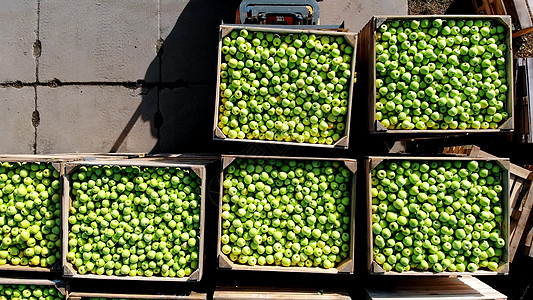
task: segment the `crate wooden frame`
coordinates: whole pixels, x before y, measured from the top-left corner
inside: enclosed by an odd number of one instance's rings
[[[510,245],[509,232],[510,221],[509,212],[509,175],[510,163],[508,159],[496,158],[462,157],[422,156],[370,156],[365,159],[366,192],[367,218],[367,229],[366,233],[367,239],[367,268],[371,275],[384,275],[401,276],[405,275],[426,276],[441,276],[478,275],[507,275],[509,271],[509,243]],[[479,270],[474,272],[453,272],[445,271],[438,273],[427,271],[408,271],[402,272],[392,271],[385,271],[373,258],[374,241],[372,229],[372,200],[371,191],[372,187],[371,180],[371,171],[383,162],[388,160],[394,160],[399,161],[403,160],[414,161],[470,161],[472,160],[497,162],[502,169],[502,201],[503,218],[501,232],[506,244],[503,250],[503,256],[498,268],[496,271]]]
[[[315,273],[322,274],[353,274],[355,261],[354,254],[355,218],[357,161],[354,159],[332,158],[298,157],[279,157],[240,155],[222,155],[222,165],[220,173],[220,184],[219,205],[217,255],[218,265],[218,269],[242,270],[247,271],[262,271],[285,272]],[[293,267],[273,266],[267,265],[263,266],[257,265],[253,266],[238,264],[231,261],[227,255],[222,252],[220,239],[222,235],[222,208],[224,192],[223,182],[224,180],[224,170],[236,159],[293,160],[299,160],[310,161],[314,160],[327,161],[334,161],[343,162],[345,166],[352,172],[351,201],[350,214],[351,221],[350,226],[350,245],[349,256],[342,261],[334,268],[327,269],[316,267]]]
[[[385,288],[367,288],[366,292],[369,300],[391,300],[395,299],[408,300],[432,300],[436,299],[443,300],[505,300],[507,297],[475,277],[464,275],[466,276],[444,278],[446,277],[427,277],[421,278],[400,280],[393,286],[389,286]]]
[[[60,185],[59,194],[61,198],[64,192],[64,188],[62,180],[64,173],[64,167],[65,163],[74,159],[73,157],[62,157],[51,155],[41,155],[8,154],[4,155],[0,155],[0,162],[23,163],[50,163],[60,174]],[[0,266],[0,271],[6,270],[7,271],[19,271],[42,272],[61,272],[62,266],[62,262],[59,258],[54,265],[48,268],[37,266],[27,266],[6,264]],[[62,252],[62,247],[58,247],[61,254]],[[62,238],[62,233],[60,231],[60,238]],[[61,205],[61,212],[62,210],[62,203]]]
[[[215,112],[213,128],[213,139],[217,140],[239,142],[248,142],[266,144],[275,144],[295,146],[304,146],[328,148],[348,148],[349,144],[351,116],[354,88],[354,84],[356,60],[356,55],[358,46],[358,34],[346,32],[344,30],[304,29],[291,29],[289,25],[285,28],[251,25],[238,24],[240,25],[220,25],[219,30],[220,34],[218,51],[217,72],[216,92],[215,101]],[[252,32],[256,31],[283,34],[300,34],[305,33],[310,34],[334,36],[343,36],[345,39],[353,48],[351,67],[351,75],[348,81],[348,102],[347,113],[345,123],[345,135],[340,138],[336,143],[331,145],[280,141],[274,141],[254,139],[232,139],[226,136],[218,126],[220,109],[220,86],[221,80],[220,75],[221,71],[222,55],[221,51],[223,38],[229,34],[234,30],[240,30],[245,29]]]
[[[71,292],[68,296],[67,300],[86,300],[89,298],[103,298],[111,300],[112,299],[128,299],[151,300],[179,300],[183,299],[192,300],[203,300],[207,299],[207,294],[201,293],[190,292],[189,294],[179,295],[162,295],[140,294],[127,294],[109,293],[77,292]]]
[[[368,131],[373,134],[380,133],[403,134],[456,134],[510,132],[514,129],[514,93],[513,64],[511,35],[511,16],[488,15],[405,15],[403,16],[374,16],[361,31],[359,35],[358,52],[358,64],[359,70],[358,77],[363,87],[359,94],[362,95],[359,105],[367,105],[368,123]],[[404,20],[437,19],[437,18],[445,20],[452,19],[459,20],[476,20],[480,19],[485,20],[498,21],[506,27],[506,37],[505,41],[507,48],[505,55],[507,64],[506,68],[508,89],[507,96],[506,110],[509,115],[509,119],[504,122],[498,129],[470,129],[460,130],[456,129],[438,130],[416,130],[388,129],[382,125],[380,121],[376,120],[376,104],[377,100],[376,95],[376,32],[378,27],[384,22],[388,20]]]
[[[301,300],[347,300],[351,299],[345,292],[335,291],[320,291],[308,289],[269,288],[261,287],[224,287],[216,289],[213,296],[213,300],[245,300],[266,299]]]
[[[510,193],[509,205],[510,213],[510,246],[509,250],[510,262],[512,262],[521,242],[526,238],[524,235],[526,228],[533,206],[533,172],[514,164],[510,164],[510,183],[509,181]],[[444,147],[443,153],[448,154],[454,154],[465,155],[471,157],[483,157],[494,158],[495,156],[481,150],[480,147],[473,145],[467,145],[463,146]]]
[[[204,263],[205,257],[204,244],[206,193],[206,167],[201,164],[182,163],[174,161],[152,161],[140,159],[132,159],[128,160],[100,160],[73,162],[69,162],[65,164],[64,176],[62,176],[63,185],[62,210],[62,255],[61,259],[63,266],[63,274],[65,277],[76,278],[97,279],[120,280],[154,281],[175,282],[191,282],[200,281],[203,275]],[[201,180],[200,219],[199,248],[199,259],[198,268],[192,272],[189,276],[183,278],[155,276],[150,277],[144,276],[121,276],[111,275],[79,274],[73,267],[71,263],[67,261],[67,254],[69,250],[68,239],[69,227],[68,218],[70,214],[70,207],[72,204],[70,189],[69,175],[76,169],[81,166],[105,166],[103,165],[118,166],[133,166],[163,168],[166,167],[174,167],[192,170]]]

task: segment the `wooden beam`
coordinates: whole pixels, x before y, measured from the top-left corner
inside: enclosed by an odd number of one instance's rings
[[[513,32],[512,37],[513,39],[519,37],[523,35],[528,34],[533,32],[533,27],[529,27]]]

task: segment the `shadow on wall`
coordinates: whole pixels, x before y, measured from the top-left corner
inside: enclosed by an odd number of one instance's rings
[[[142,150],[154,153],[235,153],[255,155],[282,155],[286,154],[301,155],[310,151],[315,154],[322,153],[326,156],[333,156],[330,150],[313,149],[308,150],[303,147],[272,145],[256,145],[252,143],[238,143],[213,141],[213,131],[218,43],[219,39],[219,25],[223,22],[227,24],[235,23],[236,11],[241,1],[237,0],[218,1],[214,0],[191,0],[189,1],[165,1],[161,9],[162,19],[162,30],[169,33],[159,46],[159,50],[146,71],[142,86],[142,102],[114,144],[110,152],[120,152],[128,135],[139,119],[150,123],[151,133],[158,141],[154,148]],[[165,30],[167,15],[181,8],[181,12],[171,30]]]
[[[152,135],[158,139],[158,143],[150,152],[155,153],[218,152],[212,139],[212,131],[214,112],[214,102],[216,83],[217,54],[219,35],[219,26],[221,22],[228,23],[234,23],[236,9],[240,1],[192,0],[187,2],[168,36],[161,42],[157,56],[152,61],[145,74],[142,94],[143,100],[112,148],[111,152],[117,152],[131,129],[140,117],[145,122],[150,122]],[[163,22],[165,17],[165,9],[171,10],[176,8],[162,6],[161,10]],[[177,0],[175,6],[181,6],[183,2]],[[175,4],[164,4],[170,6]],[[153,101],[154,96],[157,101]]]

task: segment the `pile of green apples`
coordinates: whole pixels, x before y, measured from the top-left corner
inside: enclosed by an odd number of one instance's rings
[[[218,126],[229,139],[241,139],[280,141],[332,145],[344,136],[348,110],[350,80],[353,75],[351,70],[354,48],[341,36],[333,36],[304,33],[298,34],[280,34],[242,29],[233,31],[222,40],[220,74],[220,96]]]
[[[316,267],[330,269],[349,256],[352,241],[350,235],[351,187],[352,173],[338,161],[313,161],[246,159],[237,159],[224,170],[221,222],[221,251],[235,263],[253,266]]]
[[[22,284],[18,285],[4,284],[0,284],[0,298],[5,299],[33,300],[37,299],[54,300],[60,300],[65,298],[55,287],[51,286],[27,285]]]
[[[188,276],[198,268],[199,259],[200,227],[201,179],[193,172],[187,169],[166,167],[111,166],[80,166],[70,176],[70,189],[72,203],[70,208],[67,259],[80,274],[114,275],[119,276],[142,276],[183,277]]]
[[[376,53],[376,119],[388,129],[413,130],[435,130],[496,129],[510,117],[507,111],[509,104],[506,64],[513,63],[505,60],[509,50],[506,45],[506,28],[496,21],[473,19],[428,19],[387,20],[377,28]]]
[[[506,244],[502,227],[504,217],[502,185],[502,170],[498,163],[493,161],[429,161],[385,160],[371,171],[372,221],[373,244],[374,248],[373,259],[386,271],[420,271],[431,270],[437,273],[445,271],[474,272],[479,269],[498,270]]]
[[[1,238],[0,249],[0,265],[38,266],[48,268],[52,267],[60,257],[60,234],[61,230],[60,213],[61,206],[60,201],[61,196],[60,189],[59,172],[49,163],[2,162],[0,166],[0,217]]]

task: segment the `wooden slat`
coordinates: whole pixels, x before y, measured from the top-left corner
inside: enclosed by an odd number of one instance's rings
[[[527,5],[525,0],[514,0],[513,2],[515,7],[518,18],[518,24],[519,22],[521,28],[531,27],[533,24]]]
[[[529,27],[513,32],[512,37],[513,39],[523,35],[528,34],[533,32],[533,27]]]
[[[215,300],[247,300],[262,299],[305,300],[348,300],[351,298],[344,292],[331,292],[333,291],[320,292],[315,290],[299,289],[293,290],[289,289],[271,288],[259,287],[226,287],[222,288],[218,288],[214,293],[213,298]]]
[[[524,179],[519,178],[515,176],[511,176],[511,188],[510,201],[510,205],[511,209],[515,210],[517,203],[519,197],[522,190],[522,188],[524,184]]]
[[[525,254],[531,257],[533,257],[533,236],[533,228],[531,228],[527,236],[525,244]]]
[[[428,281],[426,278],[408,279],[397,280],[394,284],[384,287],[374,288],[366,290],[369,299],[374,300],[412,299],[421,300],[432,299],[447,300],[458,299],[481,300],[507,299],[507,297],[492,288],[478,279],[471,276],[462,276],[464,277],[442,278],[432,278]]]
[[[533,242],[533,229],[532,227],[527,235],[526,240],[525,242],[526,246],[531,247],[531,245]]]
[[[533,185],[530,185],[529,190],[526,196],[523,201],[524,203],[522,211],[516,225],[515,232],[515,237],[510,240],[509,253],[512,258],[515,254],[520,242],[528,220],[530,216],[531,210],[533,206]]]

